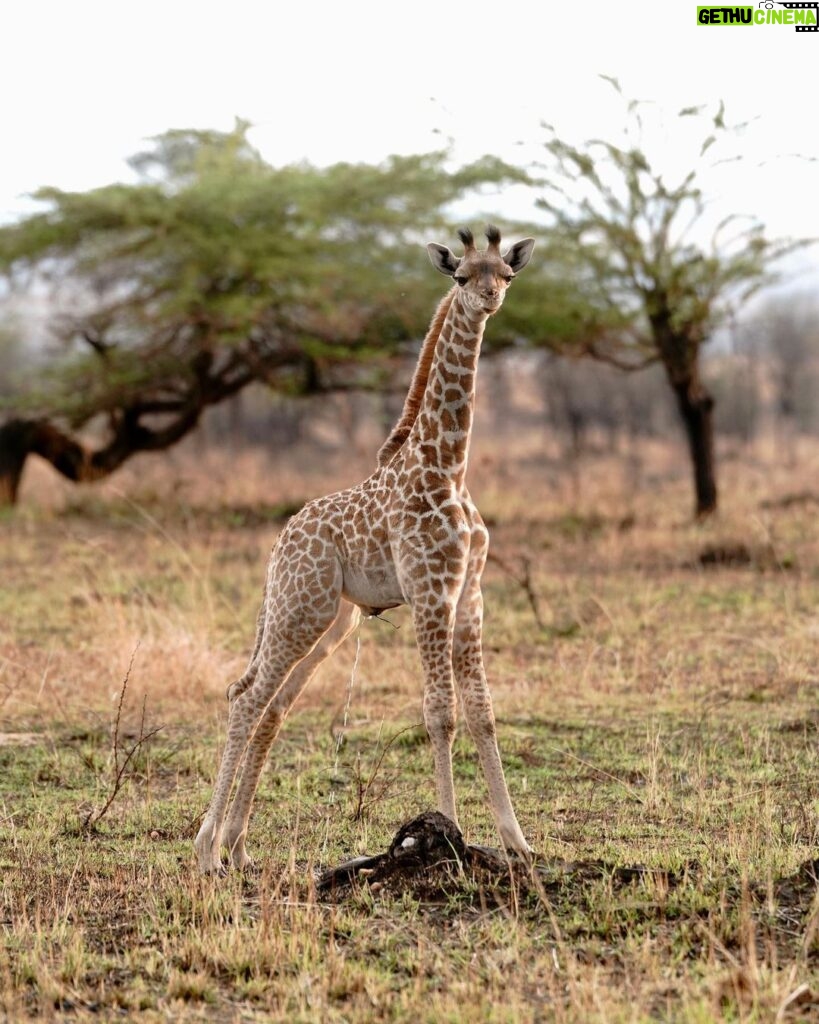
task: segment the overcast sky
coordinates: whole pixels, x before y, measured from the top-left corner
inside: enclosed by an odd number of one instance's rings
[[[755,119],[735,146],[748,157],[708,179],[718,209],[761,217],[773,234],[817,234],[817,165],[790,155],[819,156],[819,33],[797,33],[792,26],[701,27],[696,24],[696,0],[570,0],[498,0],[409,0],[405,3],[363,0],[233,0],[217,3],[186,0],[4,0],[0,41],[0,92],[5,130],[0,163],[0,221],[34,208],[24,197],[43,183],[77,191],[130,177],[125,158],[144,147],[144,139],[172,127],[230,128],[237,115],[255,124],[251,138],[269,162],[377,161],[390,153],[411,153],[439,147],[451,138],[457,158],[467,159],[489,151],[517,162],[537,154],[544,119],[572,139],[616,132],[622,119],[612,91],[597,75],[617,75],[627,96],[651,100],[666,115],[667,129],[653,138],[673,166],[679,147],[674,115],[683,106],[724,99],[729,122]],[[509,198],[510,215],[522,213]],[[492,205],[503,213],[503,195]]]

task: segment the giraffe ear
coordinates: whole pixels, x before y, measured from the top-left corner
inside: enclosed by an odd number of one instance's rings
[[[530,259],[535,242],[534,238],[526,238],[514,244],[502,257],[505,263],[509,265],[513,272],[517,273],[526,266]]]
[[[444,246],[436,243],[428,243],[427,249],[431,262],[439,272],[448,276],[453,276],[459,267],[461,260],[452,253],[451,250]]]

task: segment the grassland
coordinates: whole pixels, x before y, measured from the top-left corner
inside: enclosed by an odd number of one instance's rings
[[[4,946],[0,962],[0,1011],[7,1020],[561,1022],[811,1021],[819,1019],[819,497],[805,482],[819,479],[819,452],[806,450],[791,469],[770,453],[723,463],[723,512],[705,525],[690,522],[688,485],[665,456],[645,460],[637,477],[611,460],[589,460],[571,489],[557,468],[486,452],[475,457],[475,493],[492,527],[494,560],[486,573],[486,647],[507,773],[521,823],[552,879],[537,891],[504,888],[492,893],[457,877],[439,893],[358,890],[340,902],[316,897],[315,871],[359,853],[383,850],[402,821],[434,805],[429,749],[421,725],[421,682],[407,612],[364,624],[351,693],[355,642],[344,647],[298,704],[264,774],[249,842],[259,870],[210,880],[195,873],[191,843],[209,796],[225,726],[224,688],[241,670],[249,648],[266,555],[281,522],[277,512],[328,484],[241,456],[224,463],[191,456],[140,465],[99,489],[72,492],[33,471],[19,510],[0,519],[0,850]],[[471,742],[459,735],[454,757],[462,825],[470,841],[496,844]],[[351,482],[359,470],[347,462],[330,484]]]

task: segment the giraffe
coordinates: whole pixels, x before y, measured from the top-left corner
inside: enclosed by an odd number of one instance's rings
[[[222,872],[221,849],[226,847],[234,868],[247,868],[246,836],[252,803],[264,763],[290,707],[320,665],[356,628],[360,619],[406,603],[411,609],[424,676],[423,717],[431,742],[438,809],[457,824],[451,752],[456,723],[456,684],[467,724],[476,746],[488,788],[490,807],[505,848],[527,857],[531,852],[515,815],[503,772],[481,646],[483,608],[481,577],[488,553],[488,532],[465,484],[473,416],[477,366],[486,320],[500,309],[509,283],[529,262],[535,239],[525,238],[501,254],[499,229],[487,226],[487,249],[479,250],[469,229],[458,230],[465,250],[460,258],[445,246],[430,242],[426,249],[435,268],[456,282],[440,302],[427,333],[400,419],[379,452],[375,472],[358,486],[311,501],[287,522],[271,553],[253,652],[244,675],[228,688],[229,713],[226,740],[211,801],[194,844],[202,873]]]

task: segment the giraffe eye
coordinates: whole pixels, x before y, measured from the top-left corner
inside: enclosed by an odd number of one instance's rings
[[[504,276],[503,280],[508,284],[514,279],[515,275],[511,274],[512,275]]]
[[[468,281],[468,277],[464,276],[455,276],[454,279],[456,283],[460,286],[465,286]]]

